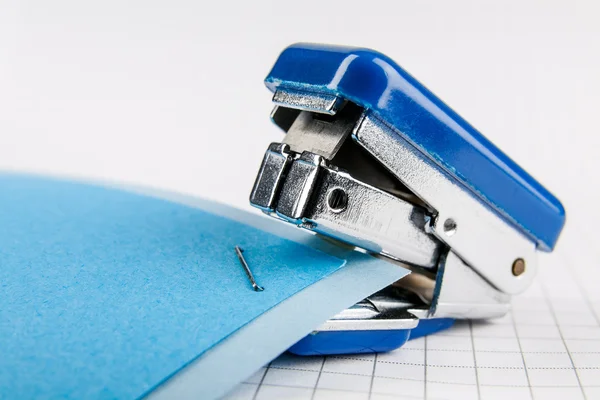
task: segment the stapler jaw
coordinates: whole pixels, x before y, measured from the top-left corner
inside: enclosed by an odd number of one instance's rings
[[[250,196],[250,203],[269,215],[411,269],[413,273],[392,285],[393,290],[377,294],[379,305],[382,298],[396,298],[396,303],[420,318],[486,318],[502,316],[508,311],[510,296],[527,289],[535,275],[537,250],[551,251],[565,222],[564,210],[558,200],[453,111],[390,59],[372,50],[305,44],[298,44],[284,50],[266,80],[267,87],[274,93],[271,120],[286,133],[281,143],[272,143],[266,151]],[[349,309],[336,318],[346,321],[357,313]]]
[[[393,165],[386,165],[369,151],[364,139],[372,146],[388,146],[383,140],[395,134],[390,129],[357,105],[341,99],[287,91],[277,91],[274,96],[275,107],[271,115],[273,122],[287,132],[282,143],[272,143],[266,152],[250,196],[250,203],[268,214],[303,228],[345,243],[410,268],[414,273],[394,285],[419,295],[420,302],[407,303],[412,313],[421,317],[487,318],[504,315],[508,310],[510,296],[498,290],[457,255],[446,240],[460,229],[457,222],[449,218],[442,224],[440,236],[439,212],[412,190],[392,172],[407,169],[401,173],[417,180],[427,180],[442,190],[444,182],[414,151],[411,155],[416,158],[407,165],[402,158],[392,157]],[[527,268],[535,268],[535,254],[532,250],[527,258]],[[386,147],[380,151],[395,152],[392,148]],[[418,163],[422,163],[420,170],[412,169]]]

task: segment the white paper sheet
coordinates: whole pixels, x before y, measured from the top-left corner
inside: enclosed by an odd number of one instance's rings
[[[402,348],[386,354],[352,356],[300,357],[285,354],[264,367],[230,394],[228,399],[247,399],[266,400],[286,398],[303,399],[492,399],[600,399],[600,273],[594,266],[556,255],[544,255],[538,277],[530,289],[513,299],[513,311],[504,318],[487,322],[458,322],[450,330],[431,336],[410,341]]]

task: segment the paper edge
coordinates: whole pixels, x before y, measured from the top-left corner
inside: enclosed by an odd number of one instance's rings
[[[231,335],[226,339],[189,364],[145,397],[150,400],[181,399],[208,399],[219,398],[225,395],[260,368],[278,356],[328,318],[376,291],[407,275],[409,271],[401,267],[358,252],[343,255],[347,260],[347,266],[285,300]],[[269,326],[286,326],[285,330],[269,337],[269,341],[253,342],[256,337],[266,337],[270,332]],[[328,297],[330,287],[344,287],[335,298]],[[324,306],[316,312],[306,305],[320,302]],[[301,320],[295,320],[289,316],[301,314],[308,317]]]

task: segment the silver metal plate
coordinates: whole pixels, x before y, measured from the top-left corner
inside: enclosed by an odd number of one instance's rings
[[[317,114],[305,111],[301,111],[292,124],[284,138],[283,142],[289,145],[292,151],[299,153],[306,151],[319,155],[330,160],[335,156],[345,140],[351,133],[354,127],[356,120],[356,116],[348,115],[344,115],[344,111],[339,112],[337,117],[333,120],[322,118]]]
[[[431,234],[427,233],[425,229],[429,219],[425,209],[353,178],[349,174],[328,167],[322,157],[305,151],[298,159],[285,152],[285,148],[272,143],[266,153],[250,197],[251,204],[282,219],[308,229],[337,239],[372,252],[384,254],[407,263],[427,268],[435,268],[444,246]]]
[[[253,187],[250,197],[250,202],[255,206],[260,208],[265,211],[271,211],[275,207],[276,197],[289,164],[292,160],[289,151],[289,146],[281,143],[272,143],[266,152]]]
[[[443,245],[432,236],[426,233],[424,228],[427,222],[427,216],[423,209],[353,178],[346,173],[323,167],[319,173],[319,184],[315,189],[312,200],[304,213],[304,225],[316,232],[328,235],[375,253],[380,253],[408,263],[428,268],[436,267]],[[345,197],[337,200],[335,195]]]
[[[528,287],[535,275],[537,265],[535,244],[521,234],[463,188],[452,180],[411,144],[402,138],[401,135],[369,113],[365,114],[353,133],[353,138],[369,152],[414,193],[438,213],[431,227],[433,233],[480,274],[501,291],[513,294],[520,293]],[[525,260],[526,266],[525,272],[518,276],[512,275],[512,263],[519,258]]]
[[[492,287],[480,276],[457,256],[451,250],[447,255],[438,273],[436,289],[438,292],[434,298],[434,302],[429,312],[429,317],[441,318],[445,317],[456,318],[494,318],[504,316],[510,310],[510,295],[500,292]]]
[[[385,304],[381,303],[374,299],[368,298],[364,300],[336,315],[317,328],[316,331],[357,331],[380,330],[397,330],[412,329],[417,327],[419,319],[407,311],[412,305],[406,304],[389,299]]]
[[[286,107],[331,115],[334,115],[343,104],[344,100],[336,96],[324,94],[296,91],[292,89],[282,88],[278,88],[273,96],[273,103]]]
[[[308,152],[304,152],[299,159],[295,160],[290,167],[285,181],[282,188],[276,208],[276,212],[279,217],[295,222],[303,217],[312,193],[317,183],[317,175],[322,161],[322,157]]]

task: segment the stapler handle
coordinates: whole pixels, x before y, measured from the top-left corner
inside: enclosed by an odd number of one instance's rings
[[[387,56],[369,49],[303,43],[290,46],[282,52],[265,81],[266,86],[273,92],[284,90],[317,93],[321,96],[329,96],[332,104],[338,99],[345,99],[371,111],[406,140],[414,145],[434,163],[446,171],[456,183],[467,188],[476,197],[488,205],[510,224],[517,227],[521,233],[536,242],[541,250],[549,251],[554,247],[565,221],[565,211],[559,200],[435,95]]]

